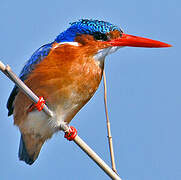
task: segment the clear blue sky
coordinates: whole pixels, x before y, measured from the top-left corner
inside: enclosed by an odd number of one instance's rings
[[[181,42],[180,33],[181,27],[180,23],[181,15],[180,11],[181,3],[179,0],[149,0],[151,1],[139,0],[135,1],[129,0],[125,1],[117,0],[108,1],[102,0],[96,0],[88,1],[78,0],[74,1],[56,0],[49,1],[45,0],[40,0],[22,1],[0,0],[0,58],[4,63],[8,63],[18,75],[25,62],[36,49],[42,45],[54,40],[55,37],[69,26],[69,22],[75,21],[81,18],[94,18],[108,21],[121,26],[126,33],[143,36],[167,42],[175,47],[162,49],[124,48],[106,58],[106,68],[108,88],[108,103],[112,129],[117,169],[123,180],[181,180],[181,145],[180,141],[181,133],[181,60],[180,56],[181,50],[180,42]],[[39,157],[37,161],[31,166],[19,161],[17,156],[18,151],[20,134],[17,127],[14,126],[12,117],[7,118],[6,102],[14,84],[1,73],[0,74],[0,150],[0,180],[7,180],[13,179],[24,180],[51,180],[58,180],[62,179],[71,180],[77,180],[84,179],[88,180],[97,179],[101,180],[110,179],[97,166],[94,162],[85,155],[74,143],[67,142],[63,137],[63,132],[56,135],[44,145]],[[101,83],[98,91],[88,104],[80,111],[72,121],[71,124],[77,128],[80,136],[110,165],[106,132],[106,128],[103,101],[103,84]]]

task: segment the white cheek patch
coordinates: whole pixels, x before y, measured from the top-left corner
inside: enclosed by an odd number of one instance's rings
[[[79,46],[79,43],[77,42],[62,42],[60,43],[59,44],[59,45],[64,44],[68,44],[74,46]]]
[[[74,46],[78,46],[77,47],[81,45],[77,42],[61,42],[59,43],[55,46],[53,47],[55,48],[59,47],[61,45],[66,44]]]

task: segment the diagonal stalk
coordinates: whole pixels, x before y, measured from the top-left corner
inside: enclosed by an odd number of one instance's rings
[[[121,180],[117,173],[115,173],[100,157],[84,142],[77,134],[75,138],[73,141],[98,165],[109,177],[115,180]],[[21,81],[11,69],[10,66],[6,65],[6,67],[0,60],[0,71],[1,71],[20,88],[22,92],[35,103],[37,103],[39,99],[24,83],[24,82]],[[55,115],[53,113],[45,104],[43,108],[43,110],[47,115],[51,117]],[[59,128],[65,132],[69,131],[69,126],[65,124],[61,124]]]

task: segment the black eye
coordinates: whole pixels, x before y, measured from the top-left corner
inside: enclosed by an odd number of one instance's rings
[[[123,31],[120,32],[120,37],[122,37]]]
[[[95,40],[98,40],[107,41],[108,39],[107,35],[99,32],[95,32],[93,35]]]

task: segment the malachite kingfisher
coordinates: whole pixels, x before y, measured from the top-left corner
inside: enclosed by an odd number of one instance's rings
[[[37,110],[31,100],[15,86],[11,93],[7,103],[8,113],[9,116],[13,114],[14,120],[14,124],[20,128],[21,136],[19,150],[19,159],[30,165],[37,159],[42,146],[46,140],[52,137],[52,135],[60,130],[60,124],[64,123],[68,125],[78,111],[87,103],[97,90],[101,81],[104,67],[104,61],[106,56],[125,46],[138,47],[158,48],[163,47],[170,47],[171,45],[158,41],[149,39],[126,34],[117,26],[105,21],[82,19],[76,22],[70,23],[70,27],[66,30],[58,35],[54,41],[42,46],[32,55],[23,68],[19,76],[22,81],[37,95],[43,97],[48,107],[54,112],[55,116],[52,118],[49,117],[42,111]]]

